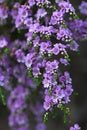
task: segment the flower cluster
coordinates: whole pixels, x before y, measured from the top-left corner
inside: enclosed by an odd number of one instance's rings
[[[72,30],[73,34],[73,36],[75,39],[80,41],[86,39],[87,37],[87,20],[82,21],[84,20],[76,20],[74,21],[70,21],[69,25],[70,23],[70,29]]]
[[[32,105],[30,105],[30,110],[33,114],[37,123],[36,126],[35,130],[36,129],[37,130],[42,129],[40,130],[45,130],[46,128],[46,126],[43,122],[43,116],[42,116],[44,112],[43,106],[38,100],[35,105],[30,104]]]
[[[82,1],[81,5],[79,7],[80,12],[85,15],[87,16],[87,2],[83,1]]]
[[[82,2],[81,4],[78,8],[79,10],[82,15],[84,15],[82,20],[81,18],[80,20],[80,18],[73,20],[72,18],[69,22],[69,25],[71,30],[73,34],[74,39],[77,40],[81,41],[85,39],[87,39],[87,2],[83,1]]]
[[[64,75],[61,76],[60,74],[59,79],[59,84],[57,84],[57,80],[56,82],[54,75],[53,77],[51,76],[49,75],[51,74],[45,74],[44,84],[45,88],[47,88],[45,91],[45,98],[44,107],[46,110],[51,109],[51,108],[53,105],[57,105],[57,107],[60,107],[61,104],[66,104],[70,102],[70,99],[69,98],[73,91],[71,84],[72,82],[68,72],[64,72]],[[52,92],[49,92],[50,91]]]
[[[28,120],[28,118],[26,114],[25,115],[25,110],[27,107],[27,103],[26,105],[25,99],[29,96],[28,89],[24,89],[24,87],[22,86],[17,86],[11,93],[9,98],[8,99],[7,103],[9,110],[10,108],[11,114],[9,117],[9,124],[13,129],[14,130],[16,129],[17,130],[20,128],[22,130],[27,130],[28,128],[28,123],[29,125]]]
[[[61,0],[54,0],[56,1],[50,0],[25,0],[27,1],[20,0],[20,2],[16,2],[13,0],[9,3],[9,0],[0,0],[0,31],[1,29],[0,36],[0,84],[1,88],[5,88],[7,99],[7,105],[11,113],[9,117],[9,124],[12,128],[12,130],[28,130],[29,128],[28,114],[30,110],[35,117],[36,122],[37,120],[36,130],[45,130],[46,126],[43,123],[43,114],[46,110],[47,113],[52,111],[55,107],[60,109],[61,107],[66,105],[70,102],[70,98],[73,91],[72,84],[72,80],[68,71],[67,68],[70,62],[69,51],[78,51],[78,46],[77,42],[78,38],[74,32],[76,28],[80,36],[81,32],[83,37],[87,37],[86,30],[86,22],[81,21],[76,19],[75,10],[72,5],[69,1]],[[79,130],[79,128],[77,129],[77,125],[69,129],[71,130]],[[74,25],[72,24],[75,20]],[[81,28],[78,27],[81,26]],[[80,9],[81,11],[81,6]]]

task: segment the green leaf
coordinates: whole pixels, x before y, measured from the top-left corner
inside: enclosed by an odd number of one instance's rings
[[[32,71],[30,70],[28,70],[28,77],[31,78],[32,76]]]
[[[52,95],[52,89],[49,89],[49,94]]]
[[[55,71],[54,76],[55,77],[53,78],[58,79],[58,75]]]
[[[6,105],[6,100],[4,94],[4,92],[2,88],[0,88],[0,97],[4,106]]]
[[[79,95],[78,92],[74,92],[74,94],[72,95],[78,96]]]
[[[62,104],[59,104],[59,107],[61,111],[65,108],[64,107]]]
[[[44,115],[44,122],[45,124],[48,120],[48,113],[47,111]]]
[[[3,52],[6,54],[10,51],[9,50],[8,48],[4,48]]]
[[[29,47],[32,45],[32,41],[31,41],[26,44],[28,48]]]
[[[40,77],[34,77],[33,79],[34,83],[38,86],[40,85],[42,81]]]
[[[65,111],[66,116],[67,115],[68,115],[72,114],[70,113],[70,109],[67,107]]]
[[[70,61],[69,55],[65,55],[65,57],[64,58],[68,61]]]
[[[59,113],[59,109],[54,107],[51,113],[52,113],[52,117],[55,118],[57,117]]]
[[[67,121],[67,118],[65,113],[63,119],[64,119],[64,123],[68,122]]]

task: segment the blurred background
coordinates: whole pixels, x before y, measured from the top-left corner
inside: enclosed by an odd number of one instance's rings
[[[72,101],[70,106],[71,110],[71,117],[74,122],[78,122],[82,128],[81,130],[87,130],[87,41],[85,42],[79,43],[80,47],[79,46],[80,54],[75,54],[71,55],[71,69],[70,67],[71,76],[73,80],[73,87],[75,92],[78,93],[78,96],[73,96]],[[50,119],[47,124],[47,130],[68,130],[67,125],[63,124],[63,121],[61,113],[58,117],[58,119],[52,120],[54,119]],[[1,105],[0,103],[0,130],[10,130],[10,127],[9,129],[7,121],[8,119],[8,115],[9,113],[6,107]],[[81,2],[81,0],[75,0],[77,1],[71,0],[70,0],[73,5],[77,8],[78,6]],[[33,127],[33,120],[32,122],[31,121]],[[32,128],[30,129],[32,130]]]

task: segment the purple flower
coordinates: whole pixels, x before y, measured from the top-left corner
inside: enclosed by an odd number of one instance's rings
[[[18,62],[20,62],[24,63],[25,56],[22,50],[20,49],[18,49],[15,53],[16,57]]]
[[[64,75],[66,79],[66,84],[71,84],[72,82],[72,78],[71,80],[69,72],[65,71],[64,74]]]
[[[35,130],[46,130],[46,127],[44,123],[41,123],[37,124],[37,125]]]
[[[28,67],[26,68],[31,68],[33,55],[31,54],[27,54],[25,58],[25,65]]]
[[[61,28],[61,26],[57,34],[57,39],[59,40],[62,39],[60,40],[64,41],[68,42],[71,38],[72,34],[69,29]]]
[[[45,97],[44,105],[43,106],[46,111],[50,109],[52,104],[52,99],[48,96]]]
[[[33,75],[34,77],[38,77],[38,75],[41,75],[40,70],[38,67],[33,67]]]
[[[68,13],[69,11],[75,13],[75,9],[73,7],[69,2],[63,1],[61,2],[59,2],[59,8],[60,6],[63,11],[65,10],[65,13]]]
[[[51,3],[47,0],[36,0],[36,4],[38,5],[42,5],[47,4],[47,5]]]
[[[80,130],[80,128],[78,124],[75,124],[74,127],[70,127],[70,130]]]
[[[36,17],[39,21],[39,18],[41,18],[45,17],[47,13],[46,10],[41,8],[42,9],[38,9],[36,16]]]
[[[85,15],[87,15],[87,2],[83,1],[82,1],[81,5],[79,7],[80,12]]]
[[[4,84],[5,76],[1,75],[0,76],[0,86],[4,86]]]
[[[56,60],[55,59],[52,63],[51,61],[51,66],[53,70],[57,70],[58,68],[58,64],[60,63]]]
[[[32,40],[33,33],[31,32],[26,33],[25,36],[27,37],[27,41],[28,43],[31,39]]]
[[[16,122],[13,114],[12,113],[9,117],[9,125],[12,127],[16,125]]]
[[[8,44],[8,42],[5,37],[0,37],[0,48],[3,48],[7,46]]]
[[[15,24],[16,28],[22,27],[21,26],[23,22],[23,19],[21,17],[17,16],[16,19]]]
[[[51,83],[49,79],[44,79],[43,82],[44,88],[50,88],[51,87]]]
[[[73,51],[78,51],[79,50],[79,46],[76,41],[72,41],[74,42],[71,44],[70,43],[66,45],[66,47]]]
[[[55,44],[53,49],[52,50],[52,51],[54,55],[58,55],[60,51],[59,46],[58,44]]]
[[[66,94],[70,96],[72,94],[73,90],[71,85],[66,85],[66,89],[65,90]]]
[[[40,46],[40,37],[38,35],[33,41],[34,48],[35,47]]]
[[[24,24],[28,27],[30,27],[32,25],[33,21],[33,19],[31,18],[26,18],[24,22]]]
[[[46,73],[52,74],[50,73],[54,73],[54,70],[55,72],[58,68],[58,64],[59,64],[57,60],[55,60],[52,62],[48,61],[46,64],[46,69],[45,67]]]
[[[8,18],[8,8],[3,5],[0,5],[0,19],[4,20],[4,19]]]
[[[0,0],[0,3],[3,3],[4,1],[5,0]]]
[[[35,5],[35,0],[28,0],[29,6],[31,6],[31,7]]]
[[[60,63],[65,65],[66,66],[70,63],[66,60],[68,59],[60,58]]]
[[[53,12],[50,22],[50,24],[54,25],[59,24],[62,20],[63,22],[63,12],[59,11],[54,11],[56,12]]]
[[[59,79],[60,82],[65,82],[66,80],[65,76],[60,76]]]
[[[14,114],[11,114],[9,117],[9,125],[15,129],[13,130],[28,130],[28,118],[25,113],[17,114],[18,113]],[[19,127],[20,127],[20,128],[19,129]]]
[[[36,33],[40,32],[39,31],[40,26],[39,23],[34,23],[36,24],[32,24],[30,27],[29,32]]]
[[[43,53],[47,52],[51,45],[52,44],[48,41],[49,42],[42,42],[40,45],[40,52]]]
[[[28,17],[28,9],[26,5],[22,5],[24,6],[20,6],[22,7],[18,9],[18,15],[22,18],[24,19]]]
[[[15,120],[18,125],[28,124],[26,123],[28,123],[28,119],[25,113],[22,113],[18,115],[15,115]]]

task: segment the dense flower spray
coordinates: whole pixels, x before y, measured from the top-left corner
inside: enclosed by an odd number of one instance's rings
[[[7,105],[11,113],[9,117],[9,126],[14,130],[29,130],[30,127],[28,118],[29,118],[28,113],[31,111],[35,117],[37,124],[35,130],[44,130],[47,128],[43,122],[43,113],[44,115],[44,122],[48,121],[47,120],[48,114],[52,112],[55,109],[59,109],[64,112],[64,118],[70,114],[70,111],[67,105],[70,101],[70,98],[73,91],[72,84],[72,80],[68,71],[67,68],[70,62],[69,51],[78,51],[78,47],[77,40],[82,37],[83,38],[87,36],[87,25],[86,21],[79,20],[76,15],[75,10],[71,3],[67,0],[68,1],[62,0],[29,0],[23,1],[25,0],[19,0],[19,2],[16,2],[13,0],[9,3],[9,0],[0,0],[0,48],[0,91],[3,102],[5,100],[2,94],[6,92],[6,99]],[[83,6],[85,6],[83,1],[82,4],[79,8],[81,12],[86,15],[86,7],[83,12]],[[79,130],[80,128],[76,123],[73,128],[71,126],[70,130]],[[4,88],[4,92],[2,91]]]

